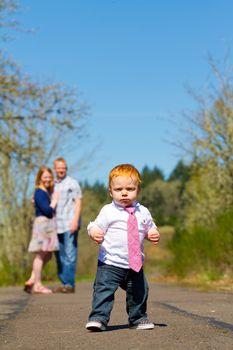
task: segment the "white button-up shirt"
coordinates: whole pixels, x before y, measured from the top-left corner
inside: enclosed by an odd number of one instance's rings
[[[127,227],[127,223],[129,214],[127,212],[124,208],[118,205],[114,201],[110,204],[106,204],[101,210],[95,221],[89,223],[87,228],[89,236],[91,233],[91,228],[97,227],[105,232],[104,240],[101,244],[99,250],[99,260],[109,265],[112,265],[123,268],[129,268],[128,259],[128,250]],[[144,246],[143,242],[147,235],[148,231],[152,228],[157,228],[148,209],[136,201],[135,206],[135,215],[137,219],[141,246],[142,261],[144,261]]]
[[[56,210],[56,214],[57,234],[66,232],[70,230],[70,224],[74,216],[76,204],[76,198],[82,198],[82,192],[79,183],[74,179],[68,176],[60,181],[56,180],[55,185],[55,191],[58,191],[59,195]]]

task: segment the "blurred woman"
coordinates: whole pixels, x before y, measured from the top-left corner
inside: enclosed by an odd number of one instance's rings
[[[45,265],[51,258],[53,252],[59,249],[59,245],[56,231],[55,210],[58,199],[58,193],[54,192],[54,177],[51,169],[45,166],[41,166],[37,174],[35,182],[34,202],[35,208],[35,219],[33,224],[32,237],[30,241],[28,251],[35,253],[35,257],[33,263],[31,276],[28,281],[25,282],[24,290],[29,293],[51,294],[52,290],[44,286],[41,281],[42,270]]]

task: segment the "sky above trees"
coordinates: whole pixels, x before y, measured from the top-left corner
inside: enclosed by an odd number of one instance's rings
[[[231,48],[233,36],[233,24],[232,20],[233,4],[231,0],[215,1],[187,1],[119,0],[89,0],[81,1],[69,0],[69,2],[23,0],[19,1],[20,12],[18,17],[24,28],[36,30],[29,34],[21,31],[15,34],[15,39],[3,46],[20,64],[24,71],[41,81],[60,81],[78,90],[91,107],[91,113],[87,130],[89,135],[80,143],[77,139],[77,149],[64,155],[70,164],[80,161],[79,176],[80,180],[86,179],[91,182],[98,180],[106,183],[109,170],[117,164],[124,162],[132,163],[141,170],[146,164],[150,167],[158,166],[167,177],[183,154],[173,145],[178,141],[188,142],[180,129],[182,122],[181,113],[185,110],[195,109],[195,103],[187,93],[185,86],[189,85],[198,91],[204,87],[210,73],[207,58],[209,52],[218,60],[224,59],[225,50]],[[76,166],[72,170],[76,174]]]

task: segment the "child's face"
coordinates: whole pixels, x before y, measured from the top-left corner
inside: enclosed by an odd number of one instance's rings
[[[139,188],[138,183],[135,177],[121,176],[120,176],[112,178],[111,186],[109,190],[111,196],[116,203],[124,207],[132,205],[132,204],[136,199],[139,192]]]

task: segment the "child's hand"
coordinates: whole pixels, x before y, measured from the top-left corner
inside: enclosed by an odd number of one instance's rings
[[[156,245],[156,243],[157,245],[160,239],[160,235],[156,228],[151,228],[148,232],[147,236],[148,240],[152,242],[152,244]]]
[[[97,244],[101,244],[103,242],[104,238],[104,231],[103,231],[97,227],[92,227],[90,233],[91,233],[90,236]]]

